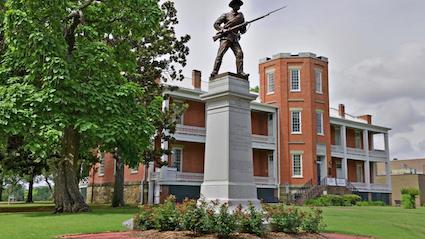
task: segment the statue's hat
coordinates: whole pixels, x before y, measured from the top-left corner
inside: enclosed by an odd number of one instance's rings
[[[240,0],[232,0],[229,4],[230,7],[237,6],[242,6],[243,4],[244,3]]]

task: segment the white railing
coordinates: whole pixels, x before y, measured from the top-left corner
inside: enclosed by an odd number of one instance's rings
[[[272,177],[254,177],[254,182],[258,185],[275,185],[276,183],[276,179]]]
[[[373,150],[369,152],[369,156],[375,158],[385,159],[384,160],[388,157],[387,156],[386,151],[382,150]]]
[[[263,143],[271,144],[275,144],[275,138],[273,137],[261,135],[254,135],[253,133],[252,137],[252,141],[254,142]]]
[[[342,146],[338,145],[332,145],[331,147],[331,151],[334,153],[338,153],[343,154],[344,152],[344,148]]]
[[[343,187],[347,186],[347,184],[346,179],[332,178],[326,178],[326,185],[331,186],[339,186]]]
[[[352,182],[352,185],[358,189],[358,190],[367,191],[391,191],[391,190],[388,185],[384,184],[370,184],[359,182]]]
[[[347,147],[347,154],[357,155],[364,156],[366,155],[366,151],[362,149],[356,148],[351,148]]]
[[[159,172],[156,172],[152,173],[150,179],[158,181],[162,181],[181,182],[202,182],[203,180],[203,174],[198,173],[178,172],[176,168],[162,167]]]
[[[206,134],[206,128],[192,126],[182,125],[177,125],[176,128],[176,133],[183,134],[192,135],[201,136],[205,136]]]

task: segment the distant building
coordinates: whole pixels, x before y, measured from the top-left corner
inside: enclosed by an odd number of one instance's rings
[[[400,160],[394,159],[391,163],[392,197],[392,205],[398,204],[401,200],[401,189],[406,188],[415,188],[419,190],[420,194],[417,199],[416,204],[418,206],[425,205],[425,158],[420,159],[416,159]],[[380,164],[378,166],[378,174],[377,181],[382,181],[388,176],[384,168],[384,165]]]
[[[273,202],[279,200],[289,200],[308,199],[306,195],[312,196],[311,191],[322,193],[329,187],[348,189],[342,192],[357,193],[365,199],[381,200],[389,202],[391,197],[391,177],[387,177],[380,183],[376,181],[379,163],[384,164],[385,170],[390,173],[388,134],[389,128],[372,124],[372,116],[366,115],[356,117],[346,113],[344,105],[339,105],[338,109],[330,109],[329,100],[328,59],[311,53],[300,53],[295,55],[287,54],[280,54],[261,60],[259,65],[260,91],[258,100],[251,103],[252,141],[254,175],[257,186],[258,197],[266,202]],[[175,135],[176,141],[172,146],[162,143],[162,147],[170,148],[173,153],[171,157],[165,156],[161,159],[169,165],[161,168],[150,165],[148,172],[143,165],[136,169],[126,168],[125,173],[126,188],[125,193],[128,202],[143,202],[158,203],[172,193],[180,200],[186,197],[200,198],[200,186],[203,181],[205,138],[205,105],[199,96],[206,93],[200,71],[193,71],[192,82],[174,91],[166,91],[165,107],[174,102],[186,103],[189,107],[181,118]],[[114,161],[109,154],[104,154],[96,174],[92,171],[88,180],[87,201],[109,202],[114,180]]]

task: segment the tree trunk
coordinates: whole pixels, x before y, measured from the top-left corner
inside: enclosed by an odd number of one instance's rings
[[[26,203],[33,203],[33,191],[34,177],[32,177],[29,181],[29,186],[27,196]]]
[[[89,206],[85,203],[84,199],[79,190],[77,175],[76,169],[77,171],[80,138],[78,132],[72,127],[65,128],[63,139],[63,158],[56,162],[56,171],[54,179],[54,191],[55,213],[70,212],[68,213],[86,212],[89,210]]]
[[[125,203],[124,202],[124,165],[122,161],[118,155],[114,153],[114,157],[116,161],[116,168],[115,179],[113,196],[112,203],[112,207],[123,207]]]
[[[2,200],[2,198],[3,194],[2,196],[3,192],[3,178],[0,177],[0,203]]]
[[[51,185],[48,179],[48,177],[44,177],[45,181],[48,186],[51,193],[53,193],[53,190]]]

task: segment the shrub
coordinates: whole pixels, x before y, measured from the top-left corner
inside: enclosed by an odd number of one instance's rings
[[[196,234],[206,234],[210,233],[214,231],[215,224],[214,215],[214,209],[208,209],[207,203],[203,201],[198,205],[196,201],[192,200],[186,200],[179,208],[182,216],[181,223],[182,229],[190,231]]]
[[[315,199],[311,199],[305,202],[307,203],[304,204],[311,206],[344,206],[345,204],[344,198],[342,196],[336,195],[324,195],[320,197]]]
[[[246,233],[254,234],[261,237],[265,234],[265,227],[263,222],[264,216],[264,212],[261,210],[256,210],[256,208],[250,203],[248,207],[247,211],[242,211],[241,207],[238,208],[236,212],[237,219],[239,223],[240,231]]]
[[[415,188],[403,188],[402,190],[401,188],[402,197],[402,201],[401,199],[402,204],[405,209],[412,209],[416,208],[416,198],[419,194],[419,190]]]
[[[218,214],[212,214],[215,215],[215,221],[214,219],[215,224],[214,231],[220,238],[228,238],[231,233],[235,232],[237,228],[237,224],[236,215],[232,213],[229,212],[229,209],[227,204],[222,204],[220,207]]]
[[[268,210],[270,220],[270,224],[273,231],[289,233],[298,233],[302,224],[304,217],[304,213],[297,208],[287,207],[283,204],[269,208],[269,212]]]
[[[153,208],[150,206],[146,205],[141,207],[139,213],[134,216],[134,225],[135,229],[143,230],[147,230],[154,229],[155,227],[155,223],[154,219]]]
[[[342,197],[344,201],[344,205],[347,206],[357,205],[355,204],[363,199],[358,195],[354,194],[345,194],[347,195],[343,195]]]
[[[159,230],[160,231],[173,231],[179,228],[179,223],[180,215],[177,209],[176,210],[175,198],[174,196],[170,196],[165,202],[165,203],[158,207],[154,209],[154,217],[155,229]]]
[[[310,233],[317,233],[321,231],[325,226],[322,221],[323,221],[323,213],[321,209],[317,208],[312,208],[310,212],[305,214],[301,228],[304,231]]]
[[[386,206],[385,202],[381,201],[359,201],[361,202],[357,202],[356,205],[357,206]]]

